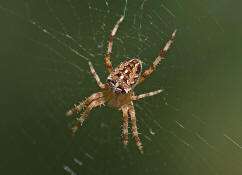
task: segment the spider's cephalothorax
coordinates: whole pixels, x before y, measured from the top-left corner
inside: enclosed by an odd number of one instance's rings
[[[85,105],[89,104],[82,115],[77,121],[75,125],[72,129],[72,134],[74,135],[78,128],[84,121],[91,109],[95,107],[99,106],[107,102],[109,106],[117,108],[122,111],[123,115],[123,142],[125,148],[128,142],[128,114],[130,115],[133,135],[137,146],[140,152],[143,153],[142,145],[139,138],[136,123],[136,119],[133,101],[143,98],[155,95],[162,92],[162,90],[159,90],[135,96],[133,91],[134,87],[140,83],[152,73],[157,65],[161,60],[165,54],[172,42],[175,36],[176,30],[172,33],[171,39],[167,42],[165,46],[148,70],[146,70],[141,76],[141,61],[137,59],[132,59],[128,60],[113,70],[113,68],[110,59],[114,36],[115,35],[120,23],[124,20],[124,16],[122,16],[117,23],[112,31],[109,41],[108,45],[108,49],[106,55],[105,60],[107,68],[110,74],[107,79],[107,84],[103,84],[100,80],[93,67],[91,62],[89,61],[90,70],[96,80],[99,87],[106,90],[99,92],[95,93],[90,96],[84,101],[67,112],[66,115],[69,116],[83,109]]]
[[[135,86],[137,83],[138,79],[139,79],[142,68],[142,64],[140,60],[138,59],[130,59],[123,63],[119,66],[112,72],[110,74],[107,79],[108,84],[109,86],[113,91],[114,92],[118,94],[126,94],[130,92]]]

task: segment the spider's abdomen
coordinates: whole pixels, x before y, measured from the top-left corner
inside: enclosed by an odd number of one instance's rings
[[[119,66],[112,72],[110,74],[108,77],[107,81],[110,88],[116,93],[121,94],[119,93],[125,94],[130,92],[135,86],[140,76],[140,75],[142,68],[141,61],[138,59],[130,59],[123,63]]]

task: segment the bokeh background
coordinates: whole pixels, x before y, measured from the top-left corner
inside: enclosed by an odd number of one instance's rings
[[[38,0],[34,1],[26,0],[0,0],[0,52],[1,62],[0,66],[1,88],[1,144],[0,168],[1,174],[89,174],[134,174],[225,175],[229,174],[236,175],[242,174],[242,129],[241,90],[242,86],[241,75],[242,57],[241,44],[242,35],[241,8],[242,2],[223,0],[218,1],[144,0],[118,0],[114,1],[108,0],[95,1],[91,0]],[[169,39],[174,28],[178,30],[175,40],[162,62],[153,74],[135,89],[136,95],[163,88],[165,93],[135,102],[135,106],[141,140],[144,146],[145,155],[140,155],[137,149],[130,129],[128,149],[122,149],[122,112],[105,106],[98,107],[91,111],[84,125],[78,131],[75,137],[71,137],[71,129],[80,113],[69,118],[64,117],[66,111],[93,93],[100,90],[91,74],[86,60],[91,60],[102,81],[105,82],[108,75],[104,61],[108,38],[115,23],[125,12],[126,16],[115,37],[111,60],[115,66],[129,58],[140,58],[143,62],[143,69],[147,69]]]

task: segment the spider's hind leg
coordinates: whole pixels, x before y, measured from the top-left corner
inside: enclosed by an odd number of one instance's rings
[[[172,43],[174,39],[176,32],[176,30],[174,30],[170,39],[166,44],[162,51],[161,50],[159,55],[155,60],[150,68],[144,72],[142,76],[140,76],[140,77],[137,84],[141,83],[144,79],[148,77],[154,70],[155,68],[164,56],[167,51]]]
[[[108,87],[106,86],[108,85],[101,83],[103,82],[101,82],[99,77],[95,71],[95,69],[93,67],[92,63],[89,61],[88,63],[92,74],[94,77],[99,87],[103,89]]]
[[[113,40],[116,33],[121,22],[123,21],[124,17],[123,15],[118,21],[113,29],[111,34],[110,37],[108,44],[108,48],[105,59],[106,65],[109,72],[110,74],[113,70],[112,63],[111,64],[110,57],[111,53],[113,44]]]

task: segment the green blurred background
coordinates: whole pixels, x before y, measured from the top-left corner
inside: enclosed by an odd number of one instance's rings
[[[216,174],[225,175],[229,174],[236,175],[242,174],[242,130],[241,89],[242,85],[241,76],[242,71],[241,32],[242,27],[241,18],[241,3],[227,0],[215,1],[147,0],[118,1],[104,0],[97,1],[91,0],[80,1],[76,0],[48,0],[44,1],[16,0],[11,1],[1,0],[0,4],[1,82],[1,157],[0,168],[1,174],[128,174],[147,174],[212,175]],[[140,59],[144,62],[143,69],[147,69],[161,50],[175,28],[178,30],[175,41],[162,62],[154,73],[143,83],[135,89],[136,95],[162,88],[166,91],[162,94],[135,102],[135,106],[141,140],[144,146],[145,155],[140,155],[135,144],[130,130],[128,149],[123,149],[121,131],[122,115],[120,111],[102,106],[91,111],[84,125],[78,131],[75,137],[71,137],[71,128],[79,114],[67,119],[64,115],[67,110],[93,93],[100,90],[90,73],[87,60],[91,60],[103,83],[108,75],[104,62],[104,58],[110,33],[114,25],[125,10],[126,16],[116,35],[111,59],[116,66],[127,59],[135,57]]]

